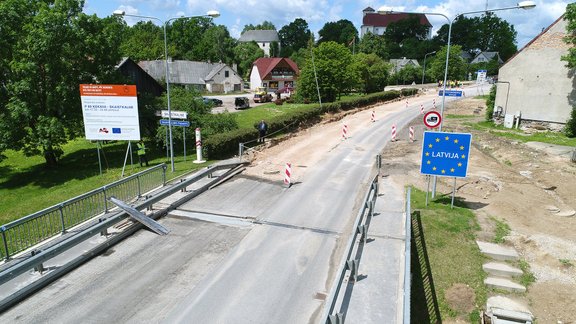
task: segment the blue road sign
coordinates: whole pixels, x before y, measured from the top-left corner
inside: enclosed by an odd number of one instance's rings
[[[423,174],[452,177],[466,177],[471,141],[471,134],[438,132],[424,132],[421,166],[420,172]]]
[[[173,126],[188,127],[190,126],[190,122],[188,121],[175,120],[171,120],[171,125]],[[161,119],[160,121],[160,125],[164,125],[165,126],[169,125],[169,120],[167,119]]]
[[[463,91],[461,90],[446,90],[446,95],[444,96],[457,97],[461,97],[463,93]],[[443,96],[443,90],[439,90],[439,96]]]

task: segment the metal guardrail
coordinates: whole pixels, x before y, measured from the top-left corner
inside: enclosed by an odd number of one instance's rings
[[[130,201],[155,188],[166,184],[166,164],[161,164],[89,192],[60,203],[1,226],[0,235],[2,242],[0,246],[0,259],[10,260],[10,257],[54,236],[65,233],[71,228],[103,213],[107,213],[110,206],[108,198],[114,196],[125,201]]]
[[[403,323],[406,324],[411,324],[411,312],[410,314],[411,306],[411,231],[412,222],[411,219],[411,187],[407,188],[406,198],[405,215],[406,215],[405,222],[405,259],[404,282],[404,293],[403,314],[404,312]]]
[[[326,300],[326,306],[322,319],[327,324],[339,324],[344,323],[344,314],[337,310],[337,305],[347,273],[353,282],[357,281],[358,277],[358,268],[360,260],[362,248],[366,244],[368,229],[372,216],[373,218],[375,204],[378,193],[378,184],[379,172],[371,181],[369,190],[365,197],[363,206],[358,215],[354,224],[354,233],[350,238],[347,245],[348,246],[346,254],[345,261],[340,267],[333,285],[332,291]],[[379,171],[381,165],[380,157],[378,154],[377,159],[377,166]]]
[[[91,226],[49,247],[39,250],[32,255],[10,267],[0,270],[0,285],[1,285],[32,269],[43,268],[43,263],[94,236],[100,234],[129,217],[125,211],[119,210]],[[221,182],[240,170],[241,163],[233,163],[209,167],[178,183],[167,186],[152,194],[146,196],[145,200],[136,202],[132,207],[137,210],[142,210],[150,207],[176,192],[183,190],[205,177],[212,177],[213,173],[220,170],[229,169],[225,174],[214,179],[201,187],[196,189],[185,196],[171,203],[168,207],[153,213],[148,216],[153,219],[157,219],[189,200]],[[121,241],[144,226],[140,223],[135,223],[120,233],[112,235],[104,242],[78,256],[72,260],[56,268],[42,274],[40,278],[28,284],[6,298],[0,301],[0,312],[1,312],[75,268],[88,260]]]

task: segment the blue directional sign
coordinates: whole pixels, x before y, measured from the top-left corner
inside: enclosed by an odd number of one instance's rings
[[[446,90],[446,95],[444,96],[455,97],[461,97],[463,93],[463,91],[461,90]],[[445,90],[439,90],[439,96],[443,96],[443,91]]]
[[[468,162],[471,142],[471,134],[459,133],[433,132],[424,132],[421,166],[420,172],[423,174],[452,177],[466,177],[467,173]]]
[[[188,127],[190,126],[190,122],[188,121],[175,120],[171,120],[171,125],[173,126]],[[162,125],[166,126],[170,124],[168,119],[161,119],[160,121],[160,125]]]

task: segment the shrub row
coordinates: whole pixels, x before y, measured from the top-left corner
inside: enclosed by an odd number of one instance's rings
[[[276,116],[267,120],[269,128],[269,133],[280,131],[287,132],[293,131],[303,124],[313,124],[319,122],[323,114],[350,110],[396,99],[402,96],[411,96],[417,93],[418,89],[403,89],[400,91],[389,91],[376,93],[356,98],[352,98],[335,102],[323,104],[321,108],[319,104],[310,105],[309,109],[302,111],[295,111]],[[210,159],[224,159],[233,156],[239,149],[238,144],[253,141],[259,136],[256,127],[257,122],[252,129],[239,129],[223,133],[212,135],[204,141],[204,149]]]

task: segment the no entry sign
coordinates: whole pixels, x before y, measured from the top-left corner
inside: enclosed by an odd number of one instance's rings
[[[441,124],[442,120],[441,114],[435,111],[428,111],[424,116],[423,120],[426,127],[431,128],[435,128],[439,126]]]

